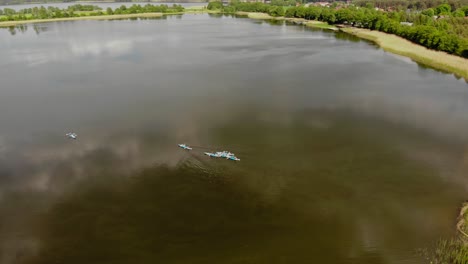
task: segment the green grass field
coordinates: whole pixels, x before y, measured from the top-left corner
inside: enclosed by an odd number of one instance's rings
[[[338,30],[338,28],[325,22],[315,21],[311,21],[304,23],[309,27],[318,28],[334,30]]]

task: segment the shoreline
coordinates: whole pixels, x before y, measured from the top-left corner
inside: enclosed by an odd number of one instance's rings
[[[237,15],[244,16],[246,16],[252,19],[278,20],[292,22],[296,24],[303,25],[313,28],[327,29],[337,31],[340,29],[336,27],[325,22],[318,21],[312,20],[308,20],[303,18],[299,18],[277,17],[273,17],[266,13],[248,12],[239,11],[234,13]]]
[[[245,12],[237,12],[234,14],[246,16],[252,19],[263,19],[284,20],[314,28],[326,29],[344,32],[375,43],[385,51],[410,58],[415,62],[439,71],[446,73],[453,74],[458,78],[464,78],[467,83],[468,81],[468,59],[442,52],[428,49],[420,45],[411,42],[398,36],[378,31],[373,31],[365,29],[350,27],[342,28],[338,28],[325,22],[310,20],[299,18],[273,17],[265,13]]]
[[[8,21],[0,22],[0,28],[9,27],[25,24],[45,23],[50,22],[72,21],[85,20],[109,20],[114,19],[137,18],[142,18],[161,17],[166,14],[160,13],[140,13],[138,14],[134,14],[112,15],[90,16],[73,17],[63,18],[41,19],[26,20],[16,21]],[[171,12],[167,14],[172,14]]]
[[[408,57],[414,61],[421,64],[446,73],[451,73],[460,78],[464,78],[468,83],[468,59],[442,52],[428,49],[420,45],[411,42],[398,36],[377,31],[372,31],[367,29],[355,28],[340,28],[340,31],[357,36],[357,37],[371,41],[375,43],[385,51]]]
[[[459,236],[461,240],[468,244],[468,202],[465,202],[462,206],[460,210],[460,211],[457,224],[456,225],[458,233],[459,231]]]

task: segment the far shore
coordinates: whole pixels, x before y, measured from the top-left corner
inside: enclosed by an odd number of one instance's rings
[[[305,25],[309,27],[340,31],[351,34],[363,39],[369,40],[374,42],[386,51],[411,58],[413,61],[444,72],[455,74],[458,78],[464,78],[468,83],[468,59],[453,55],[443,52],[431,50],[402,38],[394,35],[372,30],[351,27],[339,28],[324,22],[308,20],[299,18],[273,17],[266,13],[244,12],[237,12],[234,14],[245,16],[253,19],[278,20],[282,20]],[[201,6],[197,7],[187,8],[184,12],[174,13],[148,13],[115,15],[87,16],[76,17],[51,19],[43,19],[16,21],[10,21],[0,22],[0,27],[8,27],[25,24],[65,21],[88,20],[104,20],[134,18],[142,18],[161,17],[165,15],[171,15],[189,13],[219,13],[219,11],[212,10],[208,10]]]
[[[338,28],[325,22],[318,21],[312,20],[308,20],[301,18],[276,17],[271,16],[267,13],[247,12],[246,12],[239,11],[234,14],[239,15],[246,16],[253,19],[263,19],[270,20],[268,19],[278,20],[282,20],[305,25],[309,27],[316,28],[335,30],[339,30]]]
[[[160,0],[152,0],[148,1],[142,0],[131,1],[121,2],[114,0],[104,0],[100,1],[92,0],[77,0],[79,1],[67,2],[48,2],[42,1],[32,2],[13,4],[6,4],[0,5],[0,8],[5,7],[7,7],[11,5],[20,6],[20,5],[45,4],[49,5],[52,4],[74,3],[83,4],[81,3],[90,4],[111,3],[120,3],[124,5],[129,4],[142,4],[151,3],[166,4],[168,3],[173,4],[171,3],[182,4],[203,3],[207,3],[206,0],[193,0],[185,2],[171,2]]]
[[[89,16],[73,17],[64,18],[42,19],[29,20],[13,21],[8,21],[0,22],[0,27],[9,27],[18,25],[23,24],[44,23],[49,22],[70,21],[83,20],[104,20],[115,19],[136,18],[140,18],[161,17],[165,14],[162,13],[141,13],[137,14],[133,14],[113,15]]]

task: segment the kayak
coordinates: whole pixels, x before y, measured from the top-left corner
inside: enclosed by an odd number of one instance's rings
[[[191,150],[193,149],[185,144],[178,144],[179,147],[186,150]]]
[[[77,134],[75,133],[67,133],[66,136],[71,139],[77,139]]]

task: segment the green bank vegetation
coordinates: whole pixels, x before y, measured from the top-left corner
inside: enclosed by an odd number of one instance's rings
[[[468,202],[463,204],[463,205],[460,211],[459,220],[457,224],[458,235],[454,238],[450,239],[442,239],[438,241],[433,250],[423,250],[423,254],[426,258],[431,264],[468,264]]]
[[[315,28],[328,29],[334,30],[338,30],[338,28],[333,25],[331,25],[325,22],[317,21],[308,21],[304,23],[307,26]]]
[[[161,13],[140,13],[138,14],[113,15],[103,15],[95,16],[91,15],[87,16],[73,17],[58,18],[48,19],[26,20],[22,21],[9,21],[0,23],[0,27],[12,27],[19,26],[23,24],[34,23],[39,23],[52,22],[65,21],[88,20],[106,20],[117,19],[140,18],[150,18],[161,17],[164,15]]]
[[[460,236],[463,241],[464,239],[464,242],[468,243],[468,202],[465,202],[463,205],[461,210],[460,211],[459,220],[457,224],[457,228],[460,233]]]
[[[423,254],[427,260],[431,264],[468,264],[468,247],[461,239],[457,238],[451,239],[442,239],[438,241],[436,245],[434,250],[424,250]]]
[[[46,4],[63,3],[128,3],[141,3],[158,2],[162,3],[164,1],[154,0],[0,0],[0,5],[10,5],[33,4],[43,4],[48,3]],[[184,2],[191,2],[200,3],[205,2],[207,1],[199,0],[187,0]],[[168,2],[182,2],[180,1],[165,1]]]
[[[97,6],[76,4],[64,9],[53,7],[39,7],[27,8],[17,11],[13,9],[9,8],[0,9],[0,26],[9,26],[19,24],[13,22],[20,21],[25,21],[29,23],[34,22],[41,22],[55,20],[76,20],[77,18],[86,19],[102,19],[147,16],[160,16],[157,14],[169,13],[180,13],[185,11],[184,7],[175,4],[171,6],[163,5],[155,5],[147,4],[143,6],[139,5],[134,5],[127,7],[124,5],[116,9],[108,8],[105,10]],[[157,15],[147,15],[149,14],[155,14]],[[101,16],[103,18],[97,18]],[[109,17],[114,15],[114,17]]]
[[[369,5],[386,10],[398,10],[400,11],[409,9],[415,11],[420,10],[424,10],[428,8],[436,8],[442,4],[448,4],[451,8],[451,9],[455,10],[460,7],[468,5],[468,0],[355,0],[354,3],[358,6],[369,6]]]
[[[246,12],[254,12],[265,13],[273,17],[301,18],[309,20],[317,20],[333,25],[337,24],[379,31],[396,35],[406,39],[412,42],[435,50],[442,51],[462,57],[468,58],[468,19],[464,18],[468,15],[468,5],[459,7],[454,10],[449,4],[442,4],[434,8],[416,11],[387,11],[376,8],[370,4],[365,7],[343,4],[339,5],[335,4],[328,6],[296,6],[288,7],[258,3],[233,2],[228,6],[224,6],[219,2],[209,4],[207,9],[219,9],[226,13],[233,13],[241,11]]]

